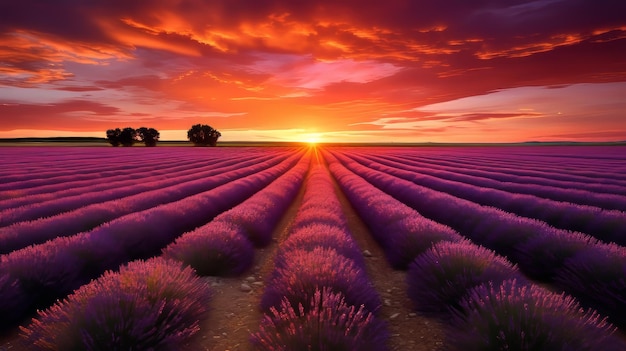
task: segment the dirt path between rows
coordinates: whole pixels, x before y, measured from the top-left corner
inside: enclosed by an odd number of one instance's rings
[[[214,296],[211,304],[213,309],[209,318],[202,325],[198,336],[200,341],[184,351],[198,350],[215,351],[249,351],[253,349],[249,341],[251,334],[258,331],[262,315],[259,310],[260,302],[264,289],[265,278],[273,269],[273,260],[279,245],[287,238],[294,218],[302,201],[307,180],[305,179],[302,188],[275,230],[272,243],[267,247],[256,251],[255,265],[252,271],[242,277],[234,278],[206,278],[212,283]],[[442,328],[436,320],[422,316],[418,313],[412,312],[411,302],[406,293],[407,289],[405,278],[405,272],[393,270],[386,260],[380,247],[373,239],[368,229],[354,210],[333,179],[335,191],[342,206],[351,232],[362,251],[368,250],[370,254],[365,261],[368,275],[384,302],[378,317],[387,321],[391,336],[389,344],[389,350],[433,351],[440,348],[443,343],[443,335]],[[252,288],[249,292],[242,291],[242,283]]]
[[[272,271],[274,257],[280,243],[285,240],[289,233],[294,218],[301,204],[306,186],[306,177],[296,197],[273,232],[271,244],[264,248],[255,250],[255,264],[252,270],[241,277],[229,278],[207,277],[212,286],[213,297],[211,301],[211,310],[209,318],[203,322],[198,337],[199,339],[181,351],[236,351],[253,350],[250,340],[250,335],[258,330],[262,316],[259,307],[264,288],[265,277]]]
[[[259,309],[261,297],[265,288],[264,283],[267,276],[273,269],[273,260],[279,246],[289,234],[293,220],[301,204],[306,186],[306,178],[299,192],[274,231],[272,243],[265,248],[257,249],[255,253],[255,264],[252,270],[240,277],[231,278],[209,277],[205,278],[211,286],[213,294],[209,318],[200,325],[200,330],[192,342],[181,347],[181,351],[251,351],[250,335],[258,331],[262,315]],[[378,316],[387,322],[391,336],[389,344],[389,350],[433,351],[440,348],[443,343],[443,335],[442,328],[436,320],[412,312],[411,302],[406,293],[405,272],[393,270],[386,260],[380,247],[373,239],[368,229],[354,210],[333,179],[336,194],[343,208],[351,233],[362,251],[370,252],[365,259],[367,273],[384,302]],[[0,338],[0,351],[20,350],[17,328]]]
[[[382,249],[373,238],[368,228],[358,215],[333,178],[335,190],[344,212],[352,235],[362,251],[366,250],[370,252],[371,256],[366,258],[366,269],[371,281],[384,302],[378,317],[388,322],[388,326],[391,336],[389,344],[389,350],[433,351],[442,348],[444,335],[442,327],[437,320],[425,317],[418,313],[413,312],[412,303],[407,294],[406,272],[394,270],[387,262]]]

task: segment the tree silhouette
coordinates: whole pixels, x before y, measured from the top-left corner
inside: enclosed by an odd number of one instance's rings
[[[123,146],[128,147],[133,145],[137,140],[137,132],[134,128],[128,127],[122,130],[120,134],[120,142]]]
[[[191,127],[188,131],[187,135],[189,140],[196,146],[215,146],[218,139],[221,135],[221,133],[210,126],[201,124],[196,124]]]
[[[136,130],[138,138],[143,142],[144,142],[146,146],[154,147],[159,139],[160,134],[156,129],[152,128],[141,127]]]
[[[121,144],[121,138],[120,140],[121,130],[118,128],[114,129],[110,129],[106,131],[107,140],[112,146],[117,147]]]

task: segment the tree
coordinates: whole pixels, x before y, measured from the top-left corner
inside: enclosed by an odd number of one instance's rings
[[[144,142],[146,146],[154,147],[159,139],[160,134],[156,129],[152,128],[141,127],[136,130],[138,138],[143,142]]]
[[[191,127],[188,131],[188,139],[196,146],[216,146],[216,142],[221,135],[221,133],[208,125],[196,124]]]
[[[120,142],[123,146],[128,147],[133,145],[137,140],[137,132],[134,128],[128,127],[122,130],[120,134]]]
[[[106,133],[107,139],[112,146],[117,147],[121,144],[120,136],[122,131],[118,128],[114,129],[110,129],[106,131]]]

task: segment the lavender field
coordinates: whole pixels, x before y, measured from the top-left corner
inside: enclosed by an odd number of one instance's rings
[[[319,147],[256,147],[206,148],[0,147],[0,274],[0,349],[57,350],[575,350],[626,350],[626,147],[572,146],[448,147]],[[239,309],[238,315],[222,313],[225,308]]]

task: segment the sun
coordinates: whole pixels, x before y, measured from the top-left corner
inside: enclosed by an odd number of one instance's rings
[[[321,135],[318,133],[308,133],[308,134],[302,136],[302,141],[312,146],[313,146],[321,142]]]
[[[314,145],[320,142],[320,138],[318,137],[310,137],[306,139],[305,142],[311,145]]]

